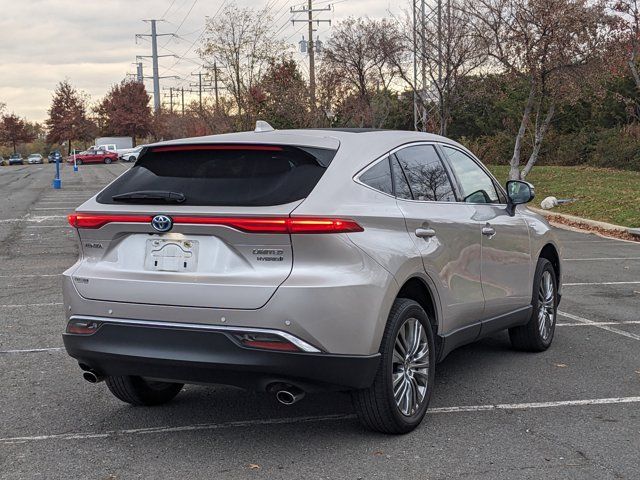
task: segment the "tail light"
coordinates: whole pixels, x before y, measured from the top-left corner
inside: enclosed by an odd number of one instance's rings
[[[173,224],[183,224],[214,225],[227,226],[248,233],[283,234],[316,234],[360,232],[364,230],[357,222],[348,219],[316,217],[214,217],[192,216],[172,216]],[[120,215],[75,213],[68,216],[69,225],[76,228],[97,229],[109,223],[150,223],[153,217],[152,215]]]

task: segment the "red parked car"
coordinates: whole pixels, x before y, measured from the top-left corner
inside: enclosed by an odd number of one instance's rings
[[[76,155],[76,164],[79,165],[93,163],[102,163],[109,164],[118,160],[118,154],[115,152],[111,152],[104,150],[89,150]],[[73,164],[74,160],[73,155],[68,157],[67,162]]]

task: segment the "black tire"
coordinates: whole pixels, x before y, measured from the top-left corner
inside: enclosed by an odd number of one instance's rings
[[[435,357],[434,336],[429,319],[423,308],[416,302],[409,299],[399,298],[393,303],[382,340],[380,351],[381,355],[380,364],[373,383],[369,388],[352,392],[352,399],[355,411],[363,425],[374,431],[390,434],[401,434],[410,432],[420,424],[427,410],[435,379]],[[394,397],[393,376],[393,354],[397,336],[400,329],[411,318],[417,319],[422,326],[426,334],[429,363],[428,367],[426,391],[423,399],[419,404],[419,408],[408,415],[403,414]]]
[[[112,159],[108,157],[107,156],[104,160],[105,165],[106,164],[110,164],[112,163]]]
[[[110,376],[105,379],[107,386],[113,395],[123,402],[138,406],[151,406],[164,404],[172,400],[183,388],[185,384],[154,381],[149,381],[137,376]]]
[[[80,159],[76,159],[76,165],[82,165],[83,163],[84,162]]]
[[[552,342],[555,330],[557,315],[558,296],[557,291],[557,280],[555,270],[550,261],[544,258],[539,258],[537,264],[533,283],[532,304],[533,308],[531,318],[527,324],[509,329],[509,335],[513,347],[519,350],[533,352],[539,352],[547,350]],[[543,299],[539,295],[544,276],[549,277],[553,288],[553,296],[552,303],[547,310],[547,313],[552,307],[552,317],[550,314],[548,324],[550,324],[548,331],[541,327],[540,315],[545,316],[541,311],[544,307]]]
[[[136,161],[136,157],[135,156],[131,156],[128,158],[128,162],[134,162]]]

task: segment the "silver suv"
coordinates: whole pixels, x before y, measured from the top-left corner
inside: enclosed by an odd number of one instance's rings
[[[95,383],[104,380],[115,397],[135,405],[165,404],[178,394],[185,383],[230,384],[274,393],[281,403],[292,404],[309,392],[321,390],[351,390],[355,409],[366,427],[388,433],[406,433],[421,423],[434,388],[435,365],[455,348],[507,328],[514,348],[529,351],[545,351],[552,342],[562,279],[559,245],[547,222],[521,205],[534,198],[532,185],[518,181],[508,182],[505,190],[468,150],[447,138],[416,132],[356,130],[274,130],[262,127],[255,131],[173,141],[146,146],[134,166],[69,216],[70,224],[78,230],[81,258],[64,273],[64,302],[68,321],[63,341],[69,354],[78,360],[85,379]]]

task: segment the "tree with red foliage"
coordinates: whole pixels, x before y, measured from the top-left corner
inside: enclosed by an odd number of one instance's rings
[[[47,142],[52,144],[59,143],[68,142],[68,152],[71,153],[72,143],[73,140],[80,140],[85,141],[90,140],[95,132],[95,127],[86,115],[87,96],[73,87],[68,80],[60,82],[54,93],[52,102],[49,112],[49,117],[45,123],[48,129]]]
[[[33,141],[36,136],[33,129],[26,121],[14,114],[2,115],[0,122],[0,143],[7,145],[11,145],[13,148],[13,152],[16,153],[18,143],[25,143]]]
[[[124,135],[132,137],[134,144],[136,137],[146,137],[152,130],[153,119],[151,109],[149,105],[150,97],[142,82],[124,80],[120,84],[114,85],[99,105],[96,111],[103,121],[103,133],[107,135]]]

